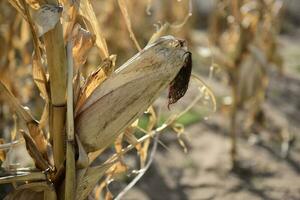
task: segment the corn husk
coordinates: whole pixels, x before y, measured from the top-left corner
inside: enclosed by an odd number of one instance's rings
[[[76,114],[75,123],[75,130],[86,151],[91,152],[109,146],[125,128],[134,122],[154,101],[160,94],[169,85],[186,63],[186,58],[191,55],[187,50],[182,41],[169,36],[160,39],[156,42],[147,46],[123,65],[93,91],[81,107]]]

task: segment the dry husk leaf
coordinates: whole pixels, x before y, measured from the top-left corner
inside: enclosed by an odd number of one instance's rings
[[[158,41],[145,47],[141,52],[137,54],[118,69],[100,85],[96,88],[78,111],[75,120],[75,129],[86,151],[91,152],[109,146],[125,128],[134,122],[154,101],[159,95],[170,83],[175,77],[184,65],[188,51],[183,45],[182,41],[178,40],[171,36],[167,36],[159,39]]]

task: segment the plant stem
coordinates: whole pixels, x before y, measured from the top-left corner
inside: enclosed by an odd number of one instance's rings
[[[45,40],[45,44],[48,66],[49,75],[50,81],[51,103],[50,122],[50,133],[53,140],[53,149],[54,163],[57,170],[62,164],[63,165],[65,158],[64,148],[65,144],[65,131],[64,129],[65,125],[66,103],[66,62],[65,47],[63,37],[62,25],[59,20],[54,29],[51,30],[44,35]],[[48,0],[47,3],[57,5],[58,2],[55,0]]]
[[[74,199],[75,195],[75,160],[74,139],[74,125],[73,104],[73,64],[72,47],[72,43],[70,40],[67,45],[67,51],[68,69],[68,73],[67,94],[67,136],[66,157],[66,168],[65,189],[65,200]]]

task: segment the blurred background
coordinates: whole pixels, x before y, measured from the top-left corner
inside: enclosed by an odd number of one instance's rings
[[[300,100],[300,0],[294,0],[160,0],[126,0],[133,30],[140,45],[144,47],[155,32],[163,27],[167,34],[186,39],[193,55],[193,72],[199,76],[214,93],[218,109],[213,111],[211,99],[207,98],[205,90],[201,90],[203,95],[194,108],[176,120],[181,131],[168,130],[160,137],[158,147],[152,165],[136,186],[125,195],[124,199],[133,200],[199,200],[203,199],[295,200],[300,199]],[[31,57],[33,46],[27,22],[5,1],[0,0],[0,78],[21,102],[32,109],[35,117],[39,118],[43,110],[43,102],[31,78]],[[91,0],[111,53],[117,55],[117,67],[134,55],[137,51],[129,35],[117,1],[99,1]],[[24,126],[2,100],[0,95],[0,143],[7,143],[20,137],[17,130]],[[155,106],[163,120],[170,115],[181,111],[192,102],[200,91],[193,79],[186,95],[168,111],[166,93],[155,102]],[[34,165],[21,143],[6,151],[6,156],[0,151],[2,167],[24,167]],[[92,48],[82,71],[87,74],[96,69],[101,62],[96,49]],[[132,178],[128,176],[119,182],[110,184],[111,191],[118,193]],[[0,196],[5,194],[9,187],[0,185]],[[138,162],[133,154],[128,156],[127,162]]]

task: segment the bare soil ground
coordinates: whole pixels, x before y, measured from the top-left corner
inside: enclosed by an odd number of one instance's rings
[[[217,112],[207,120],[203,120],[187,127],[186,131],[188,136],[188,153],[184,153],[174,134],[166,134],[160,138],[169,148],[159,147],[154,162],[143,178],[139,182],[136,187],[125,196],[124,200],[202,200],[206,199],[239,200],[300,200],[300,137],[299,133],[300,127],[300,38],[293,36],[282,36],[280,40],[281,50],[285,63],[285,72],[283,76],[279,76],[275,73],[271,72],[270,86],[268,90],[268,99],[264,106],[269,128],[262,130],[259,136],[245,137],[241,134],[238,140],[240,167],[237,171],[230,171],[230,161],[228,151],[230,142],[228,132],[228,117]],[[289,150],[285,157],[282,153],[285,148],[284,144],[270,139],[277,136],[279,129],[289,132],[294,137],[288,144]],[[221,87],[217,82],[214,87]]]

